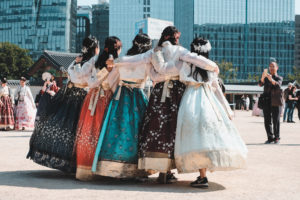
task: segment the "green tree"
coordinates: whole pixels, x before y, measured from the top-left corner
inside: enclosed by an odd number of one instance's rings
[[[288,74],[288,80],[291,81],[295,81],[296,79],[297,83],[299,83],[300,85],[300,68],[294,67],[293,68],[293,74]]]
[[[248,73],[248,78],[244,81],[249,82],[258,82],[260,78],[259,75]]]
[[[8,42],[3,42],[5,43],[0,43],[0,76],[5,77],[7,77],[7,79],[18,79],[22,76],[25,76],[26,73],[29,68],[33,65],[33,61],[29,55],[28,54],[29,50],[23,49],[16,45]]]
[[[236,80],[237,74],[237,68],[234,68],[232,63],[231,62],[227,62],[223,60],[221,63],[217,63],[217,64],[219,67],[220,72],[219,76],[225,83],[234,82]]]

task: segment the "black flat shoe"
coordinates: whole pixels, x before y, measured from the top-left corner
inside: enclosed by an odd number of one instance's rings
[[[174,173],[167,173],[167,178],[166,176],[167,180],[167,183],[172,183],[177,182],[178,179],[174,176]]]
[[[173,183],[177,181],[177,179],[174,175],[173,173],[159,173],[159,177],[158,177],[157,181],[162,184],[166,184]]]
[[[267,140],[267,142],[266,140],[264,144],[270,144],[274,141],[272,140]]]
[[[208,188],[209,184],[208,186],[208,181],[207,177],[201,178],[200,176],[193,182],[189,184],[193,187],[202,188]]]

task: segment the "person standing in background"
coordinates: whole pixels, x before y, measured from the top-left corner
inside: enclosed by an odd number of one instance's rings
[[[242,95],[241,100],[241,110],[244,110],[245,108],[245,102],[246,104],[245,100],[245,96],[243,95]]]
[[[278,68],[278,66],[276,62],[270,62],[269,67],[270,75],[267,71],[267,69],[265,69],[259,82],[259,86],[264,86],[264,90],[263,94],[262,94],[264,98],[263,102],[264,123],[267,134],[268,139],[265,143],[265,144],[269,144],[273,142],[276,144],[279,143],[280,137],[280,114],[279,116],[280,100],[281,96],[279,95],[276,96],[272,95],[272,89],[274,93],[275,90],[281,90],[282,81],[282,77],[277,74]],[[273,123],[273,128],[272,125],[272,121]]]
[[[14,119],[13,106],[10,91],[9,87],[7,86],[7,82],[6,78],[2,78],[1,80],[0,93],[0,129],[9,130],[14,128]]]
[[[300,121],[300,89],[298,89],[296,93],[296,97],[298,98],[296,105],[298,112],[298,118]]]
[[[287,117],[288,109],[288,97],[293,85],[292,83],[288,83],[288,87],[284,90],[284,99],[285,103],[284,107],[283,122],[285,122]]]
[[[293,86],[290,92],[289,92],[287,104],[288,104],[288,115],[287,113],[288,117],[287,122],[290,123],[296,123],[293,120],[293,115],[296,103],[298,100],[298,98],[296,96],[296,88],[297,87]]]
[[[15,129],[18,130],[26,130],[24,129],[32,130],[34,129],[34,125],[36,113],[37,112],[35,103],[30,89],[26,84],[26,78],[21,76],[20,81],[20,85],[16,91],[15,98],[16,102],[15,113]]]
[[[245,106],[247,111],[249,111],[250,101],[250,99],[248,95],[246,95],[245,102]]]

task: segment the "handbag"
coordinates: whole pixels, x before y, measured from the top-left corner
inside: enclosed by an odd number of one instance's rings
[[[276,88],[272,88],[271,93],[271,105],[274,106],[282,106],[284,101],[284,97],[282,89],[279,87],[274,87]]]

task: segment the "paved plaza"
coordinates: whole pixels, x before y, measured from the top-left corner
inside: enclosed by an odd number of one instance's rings
[[[189,183],[195,179],[198,175],[197,173],[191,174],[175,174],[179,179],[178,183],[163,185],[158,184],[154,181],[158,174],[153,175],[148,182],[142,183],[138,183],[134,181],[123,181],[107,178],[99,178],[92,182],[82,182],[74,179],[74,176],[63,173],[59,171],[40,166],[25,158],[28,150],[28,145],[31,132],[0,132],[0,200],[46,200],[50,199],[61,200],[65,200],[69,199],[76,200],[94,199],[103,200],[130,200],[134,199],[139,200],[164,200],[168,199],[177,200],[193,200],[235,200],[300,200],[300,121],[295,117],[296,124],[286,123],[281,123],[281,143],[278,145],[273,144],[267,145],[263,144],[266,138],[262,117],[252,117],[250,111],[236,111],[236,117],[234,121],[248,147],[249,152],[248,157],[248,168],[244,170],[208,173],[210,188],[206,189],[190,188]]]

